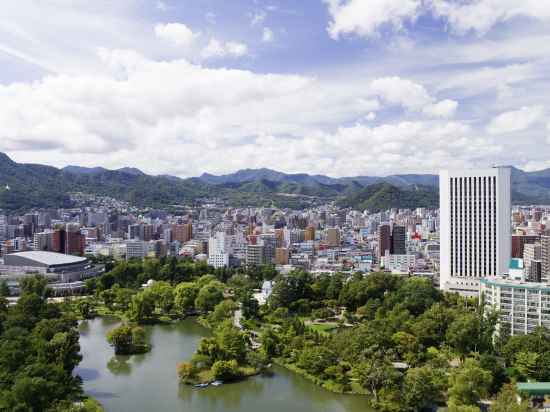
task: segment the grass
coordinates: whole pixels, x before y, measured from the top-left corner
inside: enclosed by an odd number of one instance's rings
[[[315,323],[317,324],[312,324],[308,325],[309,328],[317,332],[326,336],[330,335],[331,331],[338,328],[338,324],[336,323],[325,323],[321,324]]]

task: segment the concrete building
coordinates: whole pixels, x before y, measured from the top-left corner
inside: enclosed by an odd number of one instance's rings
[[[172,228],[172,239],[184,243],[192,239],[193,234],[192,223],[188,223],[186,224],[180,224],[172,225],[171,230]]]
[[[541,281],[543,282],[550,283],[550,231],[547,230],[541,237]]]
[[[393,225],[392,231],[391,242],[391,254],[398,255],[406,255],[406,228],[403,226]]]
[[[511,253],[511,192],[510,185],[511,169],[507,167],[470,170],[444,171],[440,172],[440,240],[441,244],[440,261],[440,287],[444,290],[457,292],[469,296],[476,296],[479,292],[479,281],[484,277],[507,275]]]
[[[35,233],[33,239],[33,249],[36,251],[53,251],[53,230],[48,232]]]
[[[141,259],[147,256],[149,250],[147,242],[139,240],[131,240],[126,242],[126,260],[129,260],[133,258]]]
[[[529,244],[524,244],[523,259],[525,270],[525,274],[528,275],[531,273],[531,267],[534,262],[541,261],[542,257],[542,248],[540,243],[533,243]]]
[[[391,229],[389,224],[383,224],[378,227],[378,255],[379,261],[386,255],[386,251],[391,252]]]
[[[533,331],[536,327],[543,326],[550,329],[550,287],[544,283],[537,283],[516,281],[494,277],[480,279],[480,291],[482,299],[487,307],[496,309],[499,313],[500,317],[497,331],[507,330],[512,335],[527,334]]]
[[[340,247],[341,243],[341,239],[340,230],[339,228],[327,228],[326,231],[327,244],[331,247]]]
[[[263,249],[264,249],[263,245],[258,245],[248,244],[246,250],[246,266],[260,266],[264,264],[264,253]]]
[[[274,263],[277,265],[288,265],[289,263],[289,256],[290,256],[288,248],[277,248],[275,252],[275,259]]]
[[[214,236],[210,237],[208,243],[208,264],[216,268],[226,267],[229,266],[230,255],[232,254],[232,240],[231,235],[228,235],[224,232],[217,232]]]
[[[512,236],[511,257],[514,258],[523,258],[524,249],[525,245],[534,243],[540,240],[540,236],[536,235],[513,234]]]

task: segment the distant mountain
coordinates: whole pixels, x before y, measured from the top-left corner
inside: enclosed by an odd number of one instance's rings
[[[321,175],[295,174],[287,174],[269,169],[263,168],[261,169],[243,169],[231,174],[216,176],[211,174],[205,173],[198,178],[201,180],[208,183],[217,185],[241,183],[264,180],[275,182],[281,182],[294,183],[306,186],[329,185],[327,186],[340,185],[347,185],[352,182],[360,184],[362,186],[386,182],[399,187],[419,184],[429,186],[438,186],[438,175],[415,175],[411,174],[403,175],[393,175],[385,177],[361,176],[337,178]]]
[[[34,208],[71,207],[69,193],[80,192],[108,196],[129,202],[134,205],[142,207],[167,208],[173,205],[193,202],[200,198],[219,198],[234,206],[272,206],[294,208],[301,208],[329,201],[336,201],[338,205],[360,209],[378,210],[393,207],[436,207],[438,202],[438,176],[410,174],[381,177],[363,176],[336,178],[320,175],[288,174],[268,169],[247,169],[221,176],[206,174],[196,178],[184,179],[168,175],[150,176],[135,168],[127,167],[117,170],[110,170],[100,167],[89,168],[77,166],[68,166],[62,169],[34,164],[18,164],[0,152],[0,208],[8,211],[27,210]],[[526,172],[512,168],[512,198],[515,203],[532,204],[550,204],[550,169],[534,172]]]
[[[200,197],[211,196],[215,190],[208,185],[195,179],[175,179],[164,177],[149,176],[132,169],[122,169],[122,171],[114,171],[101,168],[89,168],[72,167],[61,169],[48,166],[15,163],[8,156],[0,153],[0,208],[8,211],[25,210],[36,208],[71,207],[69,192],[81,192],[108,196],[129,202],[137,206],[164,207],[185,202],[191,202]],[[5,190],[6,184],[11,190]]]
[[[439,196],[437,188],[430,186],[425,186],[415,185],[402,188],[386,183],[379,183],[367,186],[348,195],[337,202],[337,204],[343,207],[349,207],[358,210],[367,210],[376,212],[394,207],[403,208],[415,208],[420,207],[433,208],[437,208],[439,204]]]
[[[123,167],[125,168],[116,169],[116,171],[136,176],[145,176],[146,174],[140,170],[136,168],[128,167]]]
[[[85,175],[90,175],[102,173],[108,170],[102,167],[96,167],[92,168],[70,165],[65,167],[61,170],[67,173]]]
[[[94,175],[101,174],[107,172],[114,171],[132,175],[139,176],[143,176],[146,174],[139,169],[130,167],[126,167],[114,170],[110,170],[102,167],[91,167],[93,168],[70,165],[60,169],[64,172],[72,174],[81,175]]]

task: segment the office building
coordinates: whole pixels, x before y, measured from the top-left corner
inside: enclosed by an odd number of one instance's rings
[[[403,226],[393,225],[392,231],[391,242],[391,254],[400,255],[406,255],[406,228]]]
[[[544,282],[549,283],[550,279],[550,231],[547,230],[541,237],[541,281]]]
[[[544,283],[537,283],[517,281],[506,279],[490,277],[492,278],[481,279],[480,292],[486,307],[498,310],[499,316],[498,331],[506,330],[512,335],[527,334],[533,331],[536,327],[543,326],[550,329],[550,287]]]
[[[507,275],[511,256],[511,195],[510,182],[511,170],[505,166],[485,169],[448,171],[442,171],[440,175],[440,240],[441,244],[440,261],[440,287],[444,290],[459,292],[464,295],[475,296],[479,293],[479,280],[485,277]]]
[[[340,233],[340,229],[338,228],[327,228],[326,231],[327,245],[330,247],[340,247],[341,243]]]
[[[264,264],[264,256],[263,245],[248,244],[246,248],[246,266],[260,266]]]
[[[391,252],[391,229],[389,224],[383,224],[378,227],[378,253],[379,261],[386,255],[386,251]]]
[[[277,265],[288,265],[289,263],[289,250],[286,248],[277,248],[275,252],[275,262],[273,262]]]
[[[537,235],[528,235],[518,234],[516,235],[512,235],[512,243],[511,258],[522,258],[524,253],[524,249],[525,245],[534,243],[540,240],[540,237]]]
[[[172,225],[172,239],[178,241],[182,243],[185,243],[192,239],[192,226],[191,222],[186,224],[178,224]]]

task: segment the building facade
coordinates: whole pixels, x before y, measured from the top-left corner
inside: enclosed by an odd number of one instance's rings
[[[533,331],[536,327],[543,326],[550,329],[550,286],[544,283],[522,282],[504,279],[494,278],[487,278],[480,281],[480,290],[482,302],[489,308],[496,309],[499,313],[500,317],[498,327],[498,331],[506,330],[512,335],[527,334]]]
[[[511,255],[511,190],[510,185],[511,169],[506,166],[485,169],[446,171],[440,172],[440,240],[441,244],[440,261],[440,285],[441,289],[460,293],[464,295],[475,296],[479,293],[479,282],[482,278],[507,274]]]

